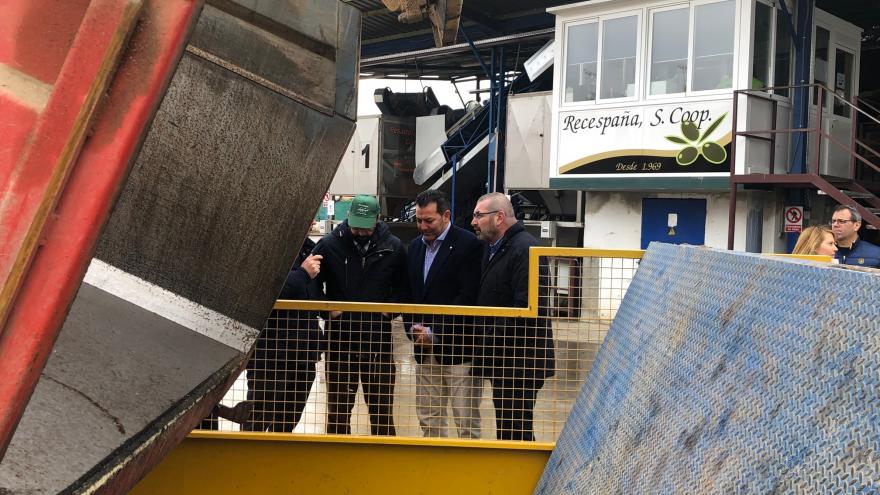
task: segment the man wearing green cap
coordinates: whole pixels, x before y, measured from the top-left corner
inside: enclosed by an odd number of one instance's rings
[[[391,322],[389,316],[375,313],[342,313],[334,311],[326,323],[328,347],[325,357],[328,392],[328,434],[350,434],[350,418],[358,385],[362,383],[371,423],[371,434],[376,435],[395,435],[392,412],[394,381],[396,372],[392,351]],[[324,256],[317,280],[325,284],[327,299],[339,301],[393,303],[404,302],[407,292],[406,256],[402,243],[378,217],[380,212],[379,203],[373,195],[358,195],[353,199],[347,219],[320,240],[312,253]]]

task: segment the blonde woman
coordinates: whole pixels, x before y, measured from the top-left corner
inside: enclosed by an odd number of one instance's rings
[[[837,251],[833,233],[828,226],[812,226],[804,229],[801,233],[794,249],[793,254],[818,255],[834,256]]]

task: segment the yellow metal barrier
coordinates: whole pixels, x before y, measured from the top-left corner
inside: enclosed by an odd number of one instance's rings
[[[641,259],[644,254],[644,250],[618,250],[585,248],[531,247],[529,255],[529,306],[525,308],[513,308],[472,306],[401,304],[353,302],[278,300],[273,309],[281,310],[345,311],[402,314],[423,314],[472,316],[513,317],[534,317],[538,315],[539,300],[539,270],[541,257],[577,257]]]
[[[542,441],[555,441],[643,253],[638,250],[533,247],[530,251],[528,308],[518,308],[279,300],[267,325],[262,349],[259,345],[249,371],[234,386],[223,402],[228,406],[252,403],[255,410],[241,427],[221,420],[205,427],[229,431],[237,430],[419,437],[423,435],[489,439],[499,438],[518,439],[520,430]],[[444,356],[466,354],[472,377],[456,390],[450,382],[425,386],[423,379],[440,380],[441,367],[428,368],[408,332],[410,324],[421,322],[448,327],[452,324],[479,336]],[[313,325],[318,336],[316,314],[322,315],[321,326],[326,339],[321,360],[313,345],[311,357],[302,352],[303,342],[317,337],[305,336],[298,330]],[[488,367],[511,377],[500,381],[481,374]],[[318,364],[317,374],[311,369],[290,369],[299,361]],[[511,397],[507,402],[498,402],[499,390]],[[389,324],[388,315],[405,315]],[[499,363],[497,354],[512,355]],[[520,394],[533,395],[521,403]],[[530,417],[520,426],[517,418]],[[506,348],[508,344],[520,347],[516,351]],[[502,423],[510,417],[515,423]]]
[[[270,327],[276,330],[297,328],[304,323],[294,312],[321,311],[342,311],[363,316],[378,313],[512,318],[513,326],[541,314],[550,319],[556,358],[555,375],[544,383],[534,407],[536,442],[496,441],[492,392],[480,380],[482,429],[480,440],[451,438],[423,439],[416,407],[417,364],[413,361],[413,345],[404,334],[404,322],[394,321],[392,347],[394,368],[387,375],[393,388],[393,420],[397,436],[369,436],[371,419],[360,390],[351,419],[351,435],[327,435],[326,360],[319,361],[317,377],[304,383],[310,399],[301,418],[283,425],[283,431],[297,434],[234,431],[222,432],[196,431],[132,492],[138,494],[167,493],[195,494],[294,493],[324,494],[421,493],[426,494],[473,493],[531,494],[580,388],[642,256],[643,251],[540,247],[530,250],[529,308],[509,308],[301,301],[278,301]],[[241,377],[225,400],[229,407],[252,397],[252,383]],[[263,380],[263,385],[286,384],[292,375],[278,374]],[[238,430],[238,425],[222,421],[219,427],[226,430]],[[450,415],[449,433],[456,436],[454,418]],[[814,261],[830,261],[830,257],[800,257]],[[549,276],[538,277],[542,264]]]
[[[522,495],[531,494],[545,466],[553,447],[551,443],[413,439],[398,438],[291,435],[263,433],[240,433],[194,432],[129,493],[136,495],[178,494],[183,495],[307,494],[316,495],[356,494],[360,495],[415,494],[429,495],[468,494],[487,494]]]
[[[556,355],[551,371],[527,360],[517,368],[503,369],[511,374],[549,371],[553,376],[537,383],[534,404],[501,403],[501,409],[514,407],[533,415],[533,430],[538,440],[553,442],[557,437],[644,252],[640,250],[534,247],[530,251],[528,308],[518,308],[279,300],[246,376],[241,376],[223,402],[228,406],[252,403],[254,410],[242,412],[249,419],[240,426],[221,420],[205,427],[227,431],[243,430],[323,434],[387,435],[409,437],[429,435],[490,439],[518,437],[497,434],[497,387],[528,387],[525,378],[502,383],[475,377],[457,392],[449,386],[426,388],[420,380],[440,376],[441,371],[426,368],[415,356],[423,349],[414,345],[407,329],[414,323],[446,318],[478,335],[517,334],[524,354],[545,352],[535,334],[545,331],[553,337],[548,350]],[[498,342],[514,342],[504,338],[487,341],[474,340],[468,360],[473,358],[472,374],[479,375],[480,367],[495,354],[507,352]],[[454,406],[463,389],[468,391],[467,409]],[[317,313],[326,318],[333,312],[342,312],[333,319],[317,321]],[[297,331],[311,325],[315,330],[305,337]],[[428,424],[424,421],[435,421],[430,415],[443,416],[441,423]],[[811,256],[800,258],[826,262],[830,258]],[[424,407],[434,399],[435,404],[426,416]],[[389,323],[387,315],[400,315],[404,317]]]

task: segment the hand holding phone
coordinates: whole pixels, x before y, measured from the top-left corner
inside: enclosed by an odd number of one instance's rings
[[[433,335],[430,327],[419,324],[414,324],[411,328],[415,343],[423,345],[431,345],[433,342]]]

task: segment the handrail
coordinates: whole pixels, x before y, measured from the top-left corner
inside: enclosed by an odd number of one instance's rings
[[[751,88],[734,90],[734,94],[738,93],[753,97],[760,97],[765,99],[772,100],[772,95],[767,92],[782,89],[788,89],[809,88],[814,87],[821,88],[856,111],[864,115],[878,124],[880,124],[880,119],[873,116],[838,94],[823,84],[817,83],[790,85],[780,86],[773,86],[761,88]],[[880,114],[880,110],[872,105],[864,103],[876,112]]]
[[[380,312],[396,314],[426,314],[426,308],[430,308],[430,314],[437,315],[514,317],[537,317],[539,308],[539,295],[538,291],[539,275],[539,258],[560,256],[605,258],[642,259],[644,250],[630,250],[546,247],[536,246],[529,249],[529,305],[525,308],[494,307],[482,306],[426,305],[418,304],[327,301],[278,300],[273,309],[294,310]]]
[[[831,94],[833,98],[835,98],[846,104],[848,106],[853,110],[862,114],[866,117],[872,120],[878,124],[880,124],[880,119],[876,118],[857,106],[845,98],[839,95],[834,91],[822,84],[815,84],[820,87],[825,91]],[[855,119],[852,119],[854,123]]]
[[[539,258],[544,257],[568,257],[620,259],[640,260],[644,256],[645,250],[606,249],[592,248],[535,246],[529,249],[529,308],[490,307],[486,306],[429,305],[421,304],[384,303],[294,300],[278,300],[274,307],[277,310],[344,311],[369,312],[374,313],[382,312],[396,314],[421,314],[469,316],[528,317],[538,317],[539,296],[538,292],[539,274]],[[830,257],[818,256],[761,253],[768,256],[787,257],[817,261],[830,261]]]
[[[880,167],[879,167],[869,160],[860,155],[853,150],[848,148],[831,135],[821,130],[818,131],[820,136],[825,137],[831,143],[836,145],[840,148],[849,153],[851,158],[858,160],[867,165],[879,173],[880,173]]]
[[[875,155],[875,156],[880,157],[880,153],[864,142],[858,139],[855,139],[856,144],[869,151]]]
[[[816,107],[816,127],[775,129],[776,122],[774,117],[772,124],[774,127],[770,129],[758,129],[736,130],[737,123],[734,119],[732,135],[733,139],[731,156],[735,156],[735,144],[737,136],[760,139],[767,141],[779,133],[793,134],[798,133],[816,133],[815,168],[814,173],[820,174],[822,137],[847,153],[852,164],[852,175],[855,176],[854,172],[855,162],[860,162],[880,173],[880,168],[871,161],[857,152],[857,145],[869,150],[873,155],[880,157],[880,153],[856,138],[854,131],[857,112],[880,124],[880,120],[866,112],[822,84],[814,83],[809,84],[778,86],[734,90],[734,116],[738,105],[738,97],[741,93],[747,97],[756,97],[773,103],[773,116],[777,115],[775,111],[778,100],[773,98],[769,91],[785,89],[814,87],[818,89],[818,99]],[[834,98],[844,102],[850,107],[850,118],[853,129],[849,147],[840,142],[822,129],[822,113],[825,101],[825,92],[832,94]],[[775,153],[771,151],[769,168],[772,175],[774,170]],[[860,101],[876,111],[875,106]],[[769,134],[770,138],[760,135]]]
[[[880,108],[877,107],[867,102],[864,98],[860,98],[856,95],[857,101],[858,99],[859,104],[863,104],[868,107],[875,112],[879,114],[880,114]]]

